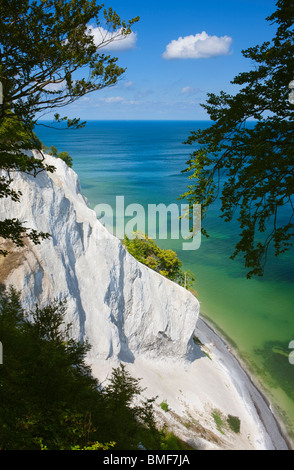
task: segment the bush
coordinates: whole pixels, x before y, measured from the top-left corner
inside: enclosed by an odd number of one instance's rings
[[[166,412],[168,411],[168,405],[166,400],[163,400],[160,405],[160,406],[162,409],[163,410]]]
[[[213,416],[218,431],[224,434],[224,429],[229,429],[236,433],[240,433],[240,419],[237,417],[229,414],[226,419],[225,416],[218,410],[214,409],[212,413],[212,418]]]
[[[175,252],[169,249],[165,250],[160,248],[154,241],[153,239],[144,234],[139,232],[135,232],[136,237],[131,240],[125,235],[123,242],[130,254],[136,258],[140,262],[169,279],[184,287],[188,288],[192,287],[193,283],[195,282],[195,278],[192,272],[188,271],[185,272],[181,269],[182,263]]]
[[[72,158],[67,151],[62,151],[64,152],[59,152],[57,155],[57,157],[61,159],[71,168],[72,166],[73,161]]]
[[[169,431],[163,431],[162,436],[161,450],[165,451],[170,450],[175,450],[179,451],[184,450],[195,450],[186,443],[176,436],[176,435]]]
[[[69,167],[72,167],[73,162],[72,158],[67,151],[63,151],[58,153],[58,151],[56,147],[52,145],[50,149],[49,154],[50,155],[54,156],[54,157],[62,159]],[[48,150],[45,146],[45,151]]]
[[[240,432],[240,419],[238,417],[230,415],[228,415],[227,422],[230,428],[233,432],[238,433]]]

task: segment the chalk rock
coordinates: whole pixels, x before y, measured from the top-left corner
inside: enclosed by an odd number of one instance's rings
[[[131,362],[138,356],[160,359],[169,357],[187,360],[193,355],[193,336],[199,312],[199,303],[191,293],[138,262],[127,251],[119,239],[110,234],[98,220],[94,211],[89,208],[82,194],[78,177],[62,160],[46,155],[45,162],[56,167],[54,174],[43,172],[36,177],[19,173],[14,174],[12,187],[22,193],[21,202],[13,202],[10,198],[0,199],[1,218],[18,218],[28,227],[51,234],[51,238],[35,246],[29,240],[24,248],[16,250],[1,263],[6,265],[1,281],[22,291],[22,302],[27,309],[33,308],[35,304],[46,305],[50,300],[67,298],[67,321],[72,323],[72,334],[76,339],[89,341],[92,348],[89,355],[91,363],[109,360]]]

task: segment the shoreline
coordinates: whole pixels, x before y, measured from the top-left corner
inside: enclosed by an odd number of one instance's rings
[[[200,341],[201,345],[197,343],[190,359],[186,360],[154,359],[145,354],[136,356],[134,362],[124,363],[132,377],[139,379],[146,398],[156,398],[155,406],[158,425],[169,430],[196,450],[292,450],[293,446],[282,421],[276,416],[264,391],[256,382],[230,345],[204,317],[200,314],[194,333]],[[101,363],[92,364],[99,379],[107,380],[114,363]],[[237,434],[227,427],[226,422],[229,415],[238,418],[242,429]],[[221,421],[222,430],[214,418],[217,413]],[[168,411],[162,410],[162,403],[167,403]]]
[[[199,334],[199,339],[203,338],[205,347],[205,340],[209,336],[210,341],[212,341],[214,346],[220,355],[231,356],[232,361],[235,362],[235,370],[239,376],[239,379],[245,378],[244,385],[248,390],[254,406],[260,419],[276,450],[280,448],[284,441],[287,450],[293,450],[293,444],[282,419],[274,410],[274,408],[263,387],[260,383],[257,377],[253,377],[249,369],[240,356],[236,349],[225,336],[218,330],[216,325],[205,316],[199,314],[196,329]],[[227,369],[230,376],[234,379],[234,375],[228,367],[228,364],[223,364]],[[238,376],[234,380],[238,382]],[[216,341],[217,345],[214,344]],[[209,333],[208,336],[207,329]],[[222,360],[220,356],[220,361]]]

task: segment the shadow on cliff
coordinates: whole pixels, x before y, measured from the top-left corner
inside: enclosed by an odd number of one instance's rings
[[[190,341],[189,344],[190,347],[187,354],[187,359],[189,362],[193,362],[202,358],[208,357],[210,359],[209,353],[205,351],[205,346],[195,334],[193,334],[193,336]]]

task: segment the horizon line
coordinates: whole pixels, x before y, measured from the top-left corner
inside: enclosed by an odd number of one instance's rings
[[[122,122],[139,121],[148,121],[152,122],[157,121],[155,122],[167,121],[174,122],[179,121],[183,122],[194,121],[198,121],[213,122],[212,120],[208,119],[114,119],[116,118],[110,119],[88,119],[87,117],[86,121],[118,121]],[[40,119],[39,122],[52,122],[56,124],[57,124],[59,123],[49,119]],[[81,122],[84,118],[80,118]],[[62,124],[61,121],[59,124]]]

